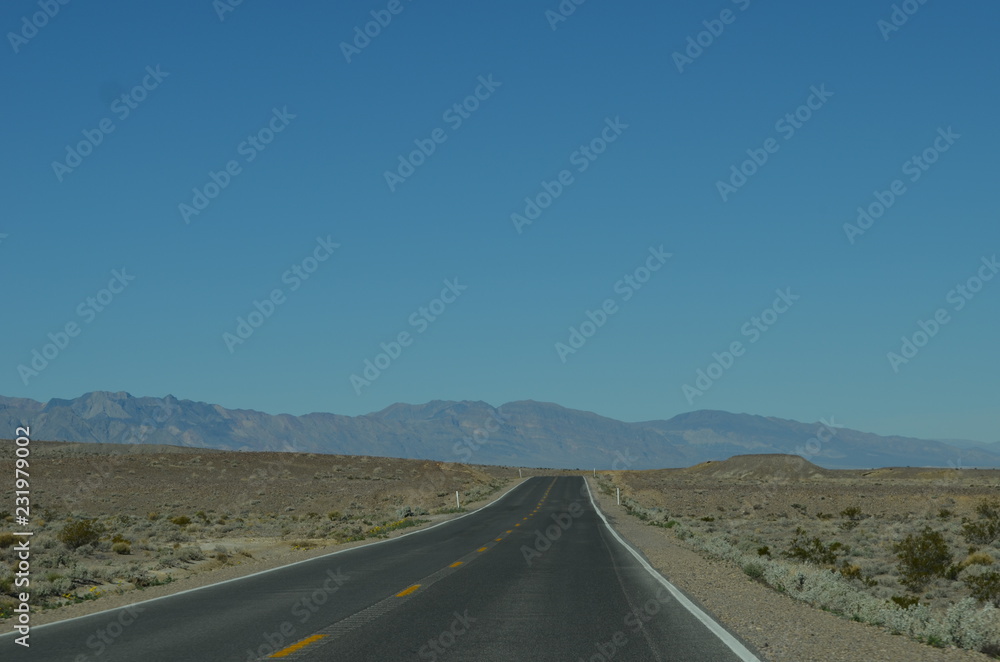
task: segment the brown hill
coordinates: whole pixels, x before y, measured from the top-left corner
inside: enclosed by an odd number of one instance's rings
[[[711,477],[723,479],[754,480],[772,480],[778,478],[795,479],[800,480],[830,478],[836,476],[838,472],[822,468],[797,455],[779,454],[754,454],[750,455],[736,455],[726,460],[706,462],[681,470],[685,473],[701,477]]]

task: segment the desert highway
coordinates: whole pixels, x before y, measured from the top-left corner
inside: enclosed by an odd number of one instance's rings
[[[581,477],[536,477],[528,480],[491,505],[452,521],[390,540],[342,551],[245,578],[32,629],[29,650],[15,644],[11,635],[0,636],[0,657],[7,662],[238,662],[269,659],[363,661],[428,660],[511,661],[515,660],[723,662],[757,660],[740,642],[696,607],[689,611],[686,598],[649,571],[603,522]]]

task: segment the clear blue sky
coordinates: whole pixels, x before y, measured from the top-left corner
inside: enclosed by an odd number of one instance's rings
[[[400,0],[398,14],[347,61],[343,46],[390,2],[278,3],[249,0],[220,16],[219,3],[70,2],[48,19],[35,1],[3,3],[3,208],[0,253],[6,311],[0,360],[0,394],[44,400],[102,390],[180,397],[269,412],[361,414],[398,401],[538,399],[632,421],[665,418],[694,409],[721,409],[812,421],[833,416],[836,423],[880,433],[997,440],[999,277],[968,298],[948,294],[1000,250],[997,208],[998,5],[928,3],[890,32],[891,2],[806,3],[774,2],[624,3],[590,0],[557,23],[551,2],[446,3]],[[844,227],[898,179],[905,191],[851,244]],[[241,344],[223,339],[277,287],[285,301]],[[375,380],[355,388],[350,379],[403,331],[411,341]],[[572,180],[531,225],[511,221],[564,169]],[[906,364],[888,360],[940,308],[949,319]],[[615,313],[573,354],[557,349],[608,298]],[[385,172],[435,134],[442,143],[403,181],[387,184]],[[231,160],[238,172],[197,216],[181,210]],[[683,392],[735,341],[744,350],[701,395]],[[79,330],[36,376],[22,370],[67,323]],[[800,297],[754,341],[753,322],[785,288]],[[446,278],[466,287],[433,322],[410,317],[441,295]],[[666,254],[640,291],[617,283],[662,245]],[[131,279],[100,312],[89,303],[122,268]],[[737,189],[718,189],[749,156],[768,159]],[[77,164],[66,152],[101,127],[112,130]],[[701,53],[679,65],[675,55],[708,28]],[[340,245],[327,260],[310,263],[319,236]],[[270,125],[281,129],[265,147],[243,142]],[[294,265],[317,268],[307,281],[283,274]],[[478,92],[464,118],[449,109]],[[932,165],[907,162],[931,147]],[[594,161],[576,152],[596,139]]]

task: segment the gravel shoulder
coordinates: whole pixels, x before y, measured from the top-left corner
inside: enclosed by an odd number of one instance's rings
[[[956,649],[939,649],[891,634],[873,626],[848,620],[814,608],[753,581],[736,564],[707,558],[678,540],[669,530],[647,525],[626,513],[624,508],[617,505],[613,496],[602,494],[591,477],[587,477],[594,498],[616,531],[644,555],[650,564],[730,630],[758,651],[763,662],[857,662],[868,660],[883,662],[989,662],[991,658],[978,652]]]

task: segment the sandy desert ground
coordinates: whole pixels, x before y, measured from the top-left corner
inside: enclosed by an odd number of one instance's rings
[[[879,660],[985,660],[1000,653],[1000,471],[900,468],[830,472],[794,456],[741,456],[684,469],[600,472],[592,481],[602,506],[623,533],[695,598],[714,604],[725,623],[776,660],[860,660],[833,622],[895,636],[877,652]],[[455,490],[465,510],[494,500],[519,481],[519,469],[369,457],[214,451],[176,447],[32,442],[32,499],[34,623],[40,624],[238,576],[385,537],[456,515]],[[13,536],[0,534],[0,629],[7,632],[13,600]],[[775,638],[766,634],[788,630],[789,612],[801,623],[820,617],[833,620],[807,636]],[[13,475],[13,446],[0,444],[0,474]],[[3,531],[15,529],[13,515],[4,505],[0,510]],[[760,609],[760,601],[788,600],[785,611]],[[580,473],[524,469],[523,476]],[[13,489],[5,484],[2,503],[13,504]]]

